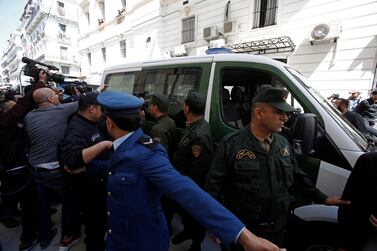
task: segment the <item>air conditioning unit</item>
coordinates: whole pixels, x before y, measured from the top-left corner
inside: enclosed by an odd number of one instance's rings
[[[211,26],[203,28],[203,39],[206,40],[210,40],[216,38],[218,36],[217,27],[215,26]]]
[[[324,43],[333,41],[336,42],[342,30],[341,25],[333,23],[321,23],[319,24],[313,25],[310,30],[309,39],[310,44],[312,45],[316,43]]]
[[[226,21],[228,22],[224,22],[223,27],[223,31],[225,34],[230,33],[232,33],[236,31],[236,22],[234,21]]]
[[[226,44],[225,39],[218,39],[214,40],[211,40],[209,43],[209,48],[222,48],[226,46]]]

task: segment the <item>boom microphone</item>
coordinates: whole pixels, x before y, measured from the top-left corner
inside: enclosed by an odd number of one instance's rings
[[[48,65],[40,62],[35,61],[27,57],[22,57],[22,62],[27,64],[36,65],[36,64],[41,65],[46,67],[50,70],[54,70],[57,71],[60,69],[52,65]]]

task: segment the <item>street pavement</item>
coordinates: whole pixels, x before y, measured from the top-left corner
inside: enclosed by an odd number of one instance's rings
[[[4,225],[0,223],[0,241],[2,245],[4,251],[18,251],[19,243],[19,239],[21,232],[21,227],[12,228],[8,228],[4,227]],[[58,229],[58,234],[57,234],[48,248],[42,251],[58,251],[59,247],[60,233],[60,206],[58,212],[53,215],[52,219]],[[221,249],[207,236],[202,245],[202,251],[221,251]],[[188,240],[178,245],[171,244],[169,251],[186,251],[190,246],[191,242],[192,241]],[[173,236],[177,233],[181,231],[183,226],[180,222],[180,217],[177,215],[175,215],[173,221]],[[70,249],[72,251],[85,251],[85,246],[82,239],[75,246]],[[41,251],[40,246],[38,245],[31,250],[35,251]]]

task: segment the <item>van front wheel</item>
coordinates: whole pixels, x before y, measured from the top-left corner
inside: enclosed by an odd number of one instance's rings
[[[337,228],[337,224],[329,222],[319,221],[306,221],[296,216],[292,215],[289,220],[288,229],[288,242],[287,249],[294,251],[335,251],[336,249],[339,232]]]

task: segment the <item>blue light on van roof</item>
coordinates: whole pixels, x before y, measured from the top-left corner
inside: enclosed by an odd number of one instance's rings
[[[224,54],[233,53],[230,49],[226,48],[212,48],[210,49],[209,49],[205,51],[207,55],[208,54]]]

